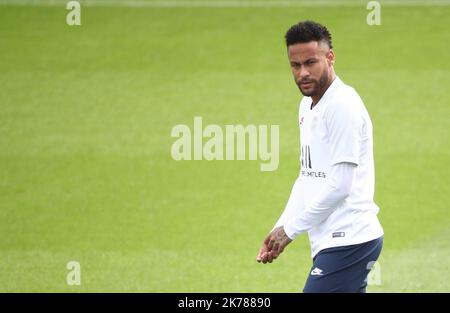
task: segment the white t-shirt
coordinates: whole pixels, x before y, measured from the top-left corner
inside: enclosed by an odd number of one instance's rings
[[[355,90],[336,77],[318,103],[311,110],[312,98],[304,97],[300,103],[299,117],[301,152],[301,167],[300,174],[294,185],[284,212],[274,227],[284,225],[285,233],[292,239],[304,232],[308,232],[312,257],[322,250],[328,248],[363,243],[381,237],[383,230],[376,216],[380,208],[373,202],[374,188],[374,168],[372,123],[363,102]],[[352,173],[351,183],[343,198],[333,197],[342,188],[333,186],[336,176],[340,173]]]

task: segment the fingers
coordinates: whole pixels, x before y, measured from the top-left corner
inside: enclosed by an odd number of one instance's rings
[[[267,253],[269,250],[266,243],[264,242],[260,249],[256,259],[258,261],[256,262],[261,262],[265,253]]]
[[[280,254],[278,254],[273,251],[267,251],[269,252],[264,252],[259,259],[256,260],[260,263],[262,262],[264,264],[268,263],[272,263],[278,256]]]
[[[285,247],[290,241],[286,242],[280,237],[277,241],[277,234],[282,231],[284,234],[284,230],[280,227],[269,234],[265,239],[256,259],[257,261],[264,264],[268,263],[272,263],[272,261],[276,259],[283,251]]]
[[[270,239],[267,245],[268,247],[268,249],[272,250],[274,242],[273,239]]]
[[[278,244],[270,234],[269,236],[267,236],[260,250],[256,259],[257,262],[265,264],[268,263],[272,263],[272,261],[278,257],[279,253],[275,252],[277,251],[279,247],[279,242]]]
[[[279,237],[276,235],[279,233],[280,229],[280,227],[278,227],[271,232],[266,239],[268,241],[267,245],[270,250],[275,250],[275,244],[276,244],[280,241],[275,238]]]
[[[260,258],[256,260],[260,263],[262,262],[264,265],[267,261],[267,252],[265,252],[261,254],[262,255],[258,257]]]
[[[272,263],[273,259],[272,252],[268,251],[270,252],[266,252],[262,255],[261,260],[261,262],[264,264],[268,263]]]
[[[269,260],[269,255],[272,253],[268,251],[263,251],[263,252],[259,254],[257,258],[257,262],[260,263],[266,264]]]
[[[270,251],[268,254],[268,262],[271,263],[272,263],[273,259],[274,260],[279,256],[275,253],[273,252],[275,251]]]
[[[257,256],[256,260],[257,262],[261,262],[263,259],[263,257],[265,253],[266,252],[260,251],[258,255]]]
[[[271,251],[267,253],[267,261],[268,263],[272,263],[273,259],[273,255]]]
[[[269,250],[266,244],[264,242],[260,249],[258,254],[257,259],[261,257],[263,253],[268,252],[266,251],[270,251]]]
[[[267,246],[263,245],[256,259],[258,263],[262,263],[264,264],[268,263],[272,263],[273,260],[277,259],[279,255],[283,252],[284,249],[285,248],[278,244],[275,244],[273,250],[271,250],[267,249]]]
[[[277,243],[274,247],[273,252],[274,250],[274,252],[277,256],[281,254],[283,252],[285,245],[282,243]]]
[[[276,253],[278,253],[278,248],[279,250],[280,244],[277,242],[276,241],[273,245],[272,249],[271,250]]]
[[[270,249],[268,250],[272,250],[273,246],[275,242],[275,239],[274,232],[270,232],[272,233],[268,234],[264,242],[267,246]]]
[[[256,261],[260,263],[261,262],[265,264],[268,262],[271,263],[273,259],[273,256],[271,250],[268,245],[270,240],[270,236],[268,236],[264,241],[264,242],[260,250],[256,259]]]

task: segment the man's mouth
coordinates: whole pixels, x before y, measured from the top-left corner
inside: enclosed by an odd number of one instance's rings
[[[300,82],[300,86],[305,87],[311,86],[310,85],[314,82],[310,81],[303,81],[305,82]]]

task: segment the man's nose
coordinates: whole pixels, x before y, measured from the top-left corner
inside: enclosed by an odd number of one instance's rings
[[[300,69],[299,75],[300,73],[300,79],[302,79],[308,77],[310,74],[308,70],[307,70],[303,65]]]

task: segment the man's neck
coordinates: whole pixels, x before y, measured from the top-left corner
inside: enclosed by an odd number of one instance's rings
[[[336,77],[335,73],[333,72],[329,80],[325,86],[323,88],[318,95],[314,96],[311,97],[313,102],[312,101],[311,109],[318,103],[326,91],[330,86]]]

